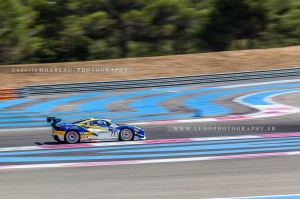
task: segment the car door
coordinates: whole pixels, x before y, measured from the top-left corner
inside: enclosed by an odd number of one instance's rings
[[[89,120],[91,121],[87,121],[87,123],[86,127],[88,131],[93,132],[94,136],[94,139],[105,140],[109,135],[109,131],[107,127],[103,126],[101,126],[101,122],[98,121],[100,120]]]
[[[94,128],[97,132],[98,136],[99,139],[104,140],[113,140],[118,138],[118,134],[113,128],[109,126],[109,122],[108,124],[105,120],[94,120],[92,126],[96,127]]]
[[[106,126],[107,126],[110,133],[110,137],[111,139],[115,139],[118,140],[119,138],[119,131],[114,124],[110,122],[105,120]]]

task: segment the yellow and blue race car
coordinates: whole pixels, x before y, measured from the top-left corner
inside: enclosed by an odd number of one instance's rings
[[[61,120],[54,117],[47,117],[47,122],[51,122],[52,130],[52,135],[54,140],[71,144],[82,142],[87,142],[110,141],[121,141],[142,140],[146,139],[145,131],[139,127],[121,124],[112,121],[108,119],[98,119],[92,118],[79,120],[74,122],[66,123],[61,122]]]

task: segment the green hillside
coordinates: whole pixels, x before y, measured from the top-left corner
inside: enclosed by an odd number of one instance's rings
[[[23,0],[0,0],[0,64],[38,63],[92,60],[131,57],[155,56],[218,51],[288,46],[300,44],[300,0],[294,0],[165,0]]]

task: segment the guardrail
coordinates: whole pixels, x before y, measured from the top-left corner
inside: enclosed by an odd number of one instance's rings
[[[125,89],[142,88],[155,87],[172,86],[176,86],[194,84],[199,84],[216,83],[249,80],[262,79],[273,78],[296,77],[300,77],[300,68],[286,68],[288,69],[268,70],[251,71],[243,72],[224,73],[218,74],[212,74],[192,76],[180,76],[174,77],[154,78],[137,80],[121,80],[115,81],[95,82],[77,83],[55,84],[42,85],[30,86],[26,86],[22,88],[17,89],[19,97],[23,97],[31,95],[41,95],[59,93],[85,92],[90,91],[101,91],[116,90]]]

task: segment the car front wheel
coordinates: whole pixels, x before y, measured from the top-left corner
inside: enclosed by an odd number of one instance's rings
[[[124,129],[120,132],[119,136],[121,141],[128,141],[133,140],[134,135],[132,131],[129,129]]]

